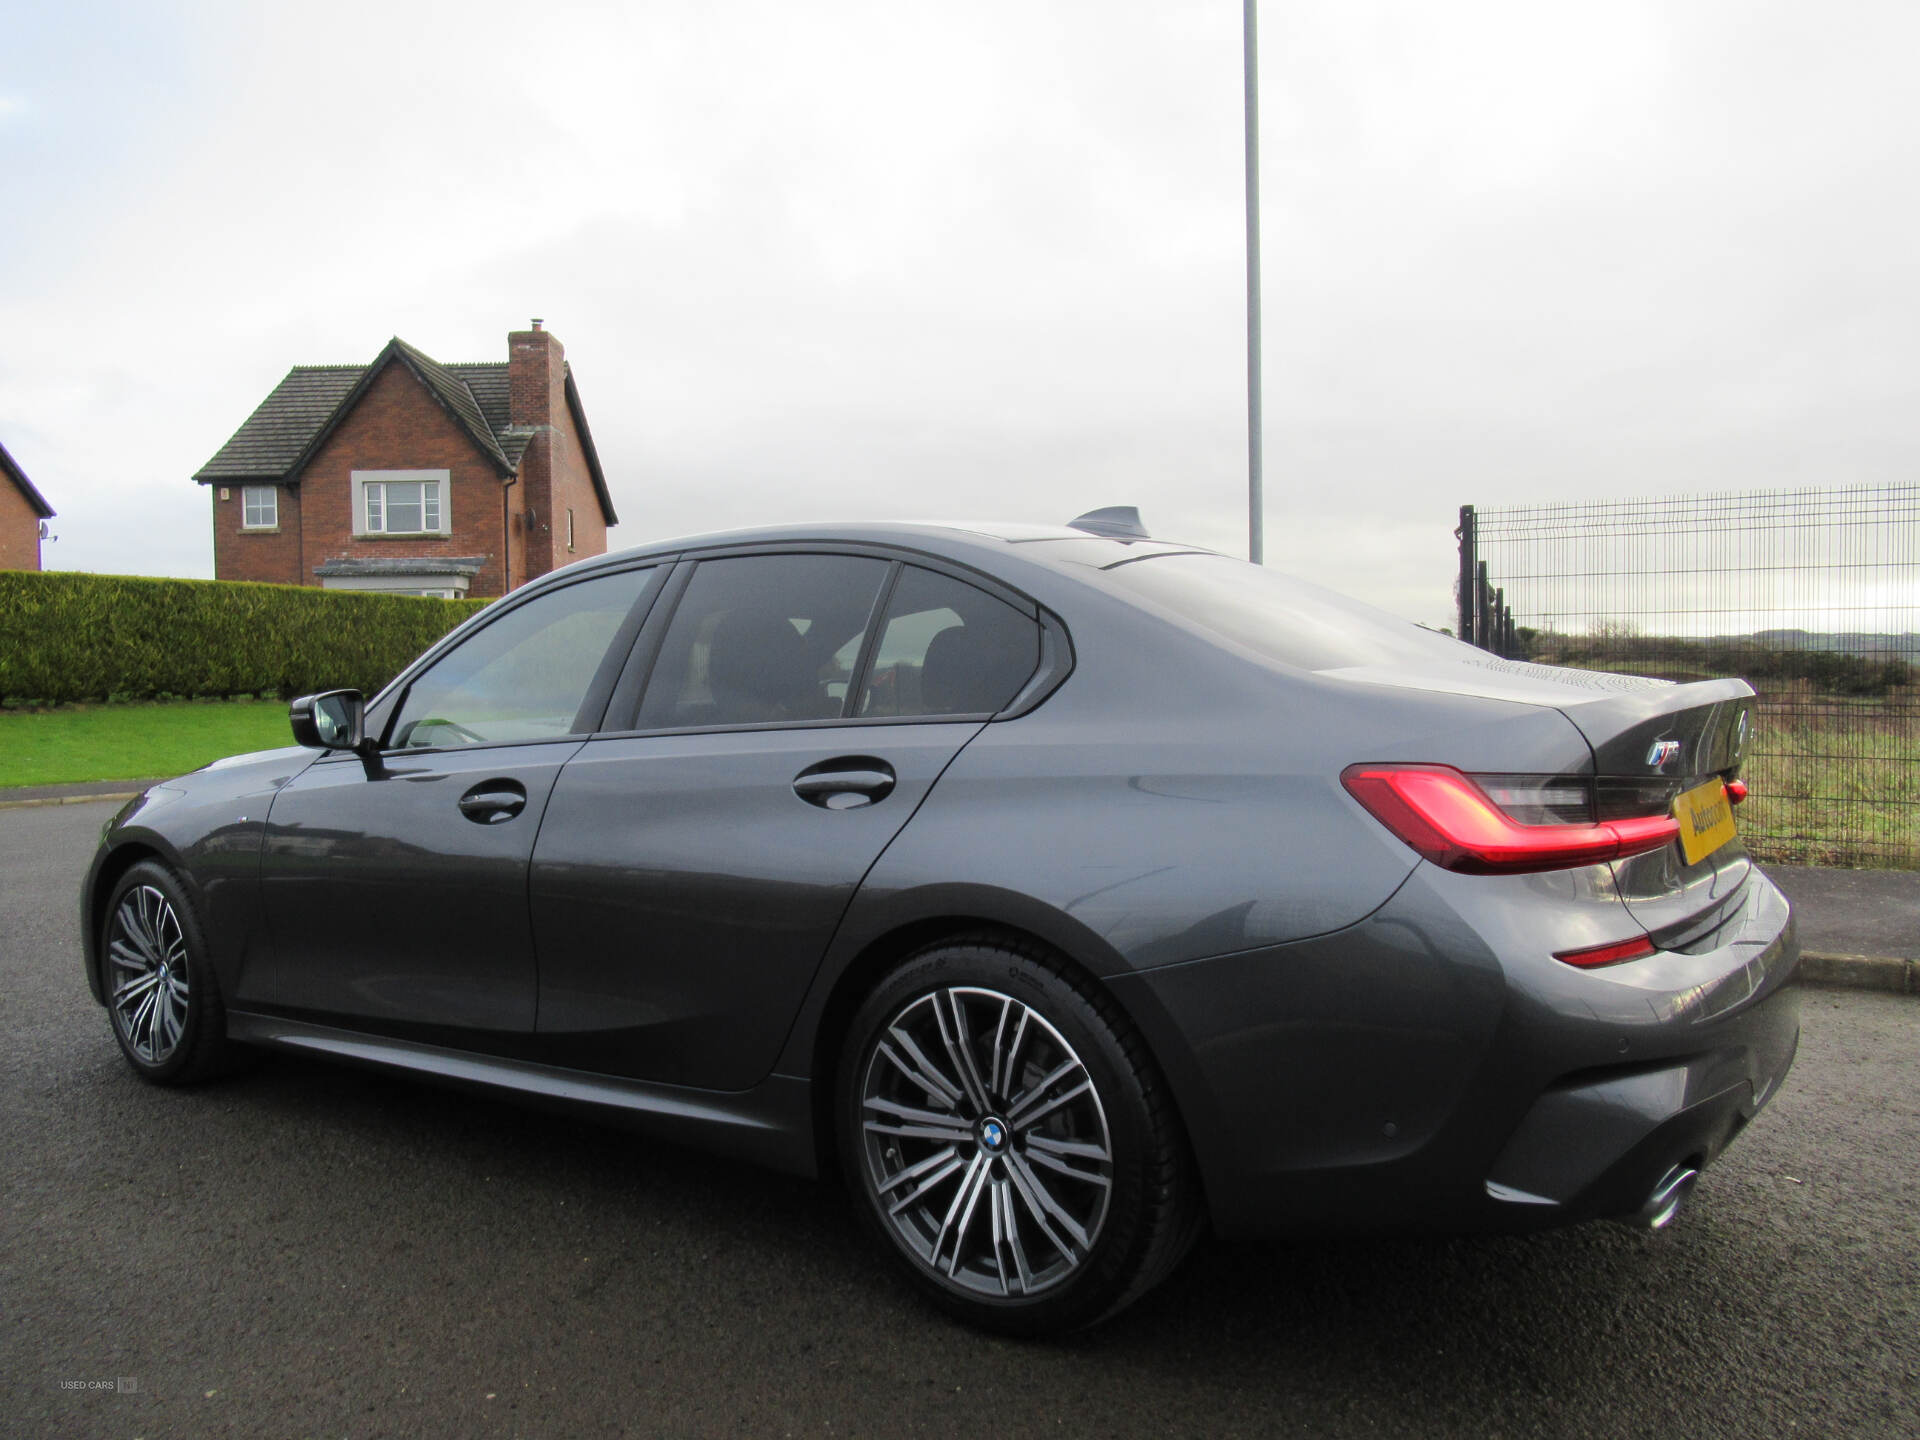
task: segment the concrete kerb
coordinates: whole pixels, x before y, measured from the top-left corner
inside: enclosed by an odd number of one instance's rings
[[[93,794],[26,798],[18,799],[0,799],[0,809],[7,809],[79,804],[106,801],[123,803],[136,797],[142,792],[138,790],[129,790],[122,792],[109,792]]]
[[[1920,962],[1893,957],[1850,955],[1805,951],[1802,956],[1799,974],[1804,983],[1823,987],[1871,990],[1920,996]]]
[[[0,788],[0,809],[22,808],[36,806],[108,802],[121,803],[134,798],[166,777],[137,778],[123,777],[108,780],[35,786]]]

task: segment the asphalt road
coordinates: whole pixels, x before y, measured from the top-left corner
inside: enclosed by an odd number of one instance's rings
[[[1765,868],[1793,903],[1801,918],[1800,937],[1805,949],[1847,955],[1862,955],[1920,960],[1920,874],[1912,871],[1776,866]]]
[[[1882,994],[1809,991],[1801,1058],[1783,1093],[1712,1171],[1677,1229],[1655,1237],[1604,1224],[1522,1239],[1311,1239],[1254,1246],[1205,1243],[1173,1281],[1112,1324],[1063,1344],[1015,1344],[959,1330],[896,1289],[836,1190],[409,1082],[298,1060],[275,1060],[247,1077],[185,1094],[145,1086],[126,1071],[80,977],[73,894],[108,805],[0,811],[0,1433],[9,1436],[746,1435],[1893,1436],[1920,1436],[1920,1001]]]

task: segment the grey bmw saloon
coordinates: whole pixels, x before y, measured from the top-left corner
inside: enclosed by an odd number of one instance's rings
[[[802,1174],[836,1173],[907,1281],[968,1322],[1028,1335],[1090,1325],[1169,1274],[1204,1227],[1226,1237],[1307,1228],[1525,1229],[1605,1217],[1665,1225],[1704,1169],[1780,1087],[1798,1040],[1797,944],[1787,901],[1747,857],[1735,823],[1754,692],[1737,679],[1678,684],[1507,662],[1315,587],[1097,515],[1080,528],[849,525],[771,529],[676,541],[590,560],[543,578],[477,613],[371,699],[337,690],[293,703],[294,748],[236,757],[149,789],[111,821],[83,888],[87,979],[133,1069],[156,1083],[200,1081],[261,1046],[296,1049],[572,1108]]]

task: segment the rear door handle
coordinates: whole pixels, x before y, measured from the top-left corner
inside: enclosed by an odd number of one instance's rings
[[[793,790],[803,800],[825,809],[840,810],[863,807],[884,799],[895,788],[896,776],[891,766],[882,760],[867,755],[830,759],[807,768],[793,782]]]
[[[476,785],[463,794],[458,803],[459,809],[467,819],[480,824],[499,824],[510,820],[519,814],[525,806],[527,797],[523,786],[512,780],[494,779]]]

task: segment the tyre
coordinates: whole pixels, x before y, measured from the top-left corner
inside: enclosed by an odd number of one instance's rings
[[[948,1312],[982,1328],[1022,1335],[1061,1333],[1095,1323],[1132,1302],[1171,1271],[1196,1238],[1202,1216],[1197,1180],[1171,1099],[1140,1038],[1112,1000],[1037,949],[982,940],[937,945],[914,955],[880,983],[853,1018],[838,1075],[836,1111],[841,1159],[861,1211],[921,1293]]]
[[[124,1056],[140,1076],[159,1084],[182,1084],[210,1078],[232,1068],[236,1055],[226,1038],[226,1010],[191,899],[176,875],[155,861],[144,861],[132,866],[113,888],[105,913],[100,949],[109,1019]]]

